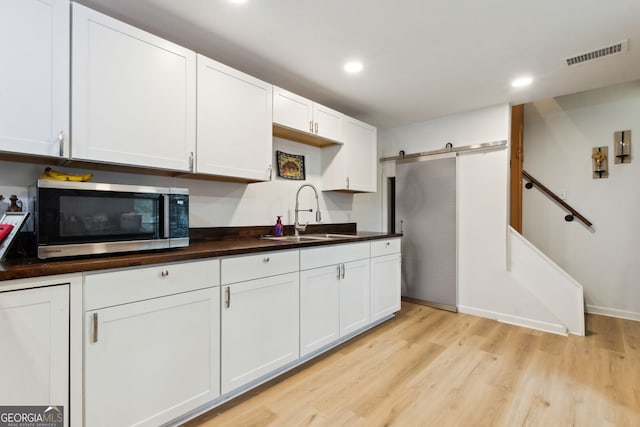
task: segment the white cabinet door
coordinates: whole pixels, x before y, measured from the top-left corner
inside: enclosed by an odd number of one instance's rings
[[[221,335],[221,390],[223,394],[235,389],[277,369],[299,357],[299,273],[290,273],[221,287],[222,292]]]
[[[341,276],[340,285],[340,336],[346,335],[369,324],[370,300],[370,276],[369,259],[364,260],[356,261],[342,264],[343,271]]]
[[[345,143],[346,152],[344,173],[347,177],[347,189],[370,192],[375,192],[377,187],[376,183],[377,165],[377,133],[376,128],[367,124],[351,118],[345,118],[343,125],[343,136]]]
[[[314,134],[329,139],[336,141],[342,141],[342,126],[343,114],[339,112],[319,104],[313,103]]]
[[[371,258],[371,287],[370,291],[371,295],[370,320],[372,322],[394,313],[400,310],[401,298],[401,254],[397,253],[389,255]]]
[[[313,133],[313,103],[309,100],[293,93],[277,87],[273,87],[273,123],[279,125],[307,133]]]
[[[324,138],[333,140],[338,142],[342,141],[342,124],[343,114],[322,105],[313,102],[305,98],[280,88],[274,86],[273,93],[273,122],[274,124],[299,131],[303,133],[315,135]]]
[[[233,69],[201,55],[198,55],[197,94],[197,141],[196,172],[255,181],[264,181],[270,179],[272,148],[272,85]]]
[[[157,426],[212,400],[219,395],[219,288],[215,287],[92,311],[85,312],[85,419],[88,426],[106,426],[124,425]]]
[[[0,402],[4,405],[37,405],[64,406],[65,418],[63,425],[68,426],[69,362],[69,285],[62,285],[0,293],[0,336],[2,341],[0,355]]]
[[[325,267],[317,268],[300,272],[300,355],[304,356],[340,338],[340,324],[339,320],[340,304],[340,289],[341,265],[336,265]]]
[[[0,151],[52,156],[60,156],[62,139],[68,138],[69,114],[69,2],[65,0],[2,0],[0,4],[0,82]]]
[[[342,133],[343,145],[323,148],[322,153],[323,172],[322,185],[324,191],[332,191],[375,192],[377,188],[377,133],[376,128],[360,121],[345,116],[343,120]]]
[[[196,58],[194,52],[77,4],[73,4],[72,73],[72,135],[71,158],[103,162],[184,171],[192,171],[195,148],[196,116]]]

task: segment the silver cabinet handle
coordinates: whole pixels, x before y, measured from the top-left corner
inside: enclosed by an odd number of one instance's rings
[[[345,266],[343,263],[341,266],[341,279],[344,279],[345,277]]]
[[[169,271],[167,270],[163,270],[161,273],[161,277],[165,277],[169,276]]]
[[[267,169],[267,175],[266,173],[267,181],[271,181],[272,180],[272,176],[273,168],[271,164],[270,164]]]
[[[341,276],[341,269],[340,265],[337,265],[337,279],[340,280]]]
[[[263,260],[264,263],[266,263],[270,262],[270,258],[268,257],[264,257]]]
[[[318,132],[318,122],[315,122],[315,133],[317,136]]]
[[[230,287],[226,287],[225,292],[225,306],[226,308],[230,308],[230,300],[231,302],[230,293]]]
[[[349,189],[350,187],[350,180],[348,176],[346,179],[347,185],[346,183],[346,188]]]
[[[98,313],[93,313],[93,320],[92,318],[93,324],[93,334],[92,341],[93,343],[97,343],[98,341]]]
[[[59,153],[60,157],[64,156],[64,132],[61,130],[59,133],[58,137],[59,147]]]
[[[400,222],[400,233],[403,233],[403,228],[404,222],[402,219]]]
[[[309,122],[310,128],[309,132],[312,133],[313,133],[313,121],[311,121]]]
[[[190,172],[194,172],[194,153],[192,152],[190,152],[189,159],[188,158],[189,168]]]

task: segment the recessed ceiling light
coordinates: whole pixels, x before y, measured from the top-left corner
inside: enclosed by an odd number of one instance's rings
[[[349,73],[357,73],[363,70],[363,65],[361,62],[357,61],[350,61],[344,65],[344,70]]]
[[[527,86],[531,84],[533,80],[531,77],[523,77],[515,79],[510,83],[514,87],[522,87]]]
[[[238,4],[246,3],[249,0],[226,0],[231,3]]]

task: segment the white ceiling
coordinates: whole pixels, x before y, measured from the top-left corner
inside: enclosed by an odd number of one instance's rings
[[[640,9],[640,0],[317,0],[252,0],[240,5],[220,0],[79,0],[84,4],[194,50],[247,73],[383,128],[401,125],[462,111],[509,102],[515,104],[576,92],[640,78]],[[630,39],[629,52],[569,68],[565,65],[564,58],[594,50],[626,39]],[[351,58],[363,60],[365,69],[358,76],[346,75],[341,68]],[[515,89],[510,86],[511,79],[526,74],[531,75],[535,82],[528,88]]]

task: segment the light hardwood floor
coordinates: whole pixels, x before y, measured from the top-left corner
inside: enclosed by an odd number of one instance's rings
[[[640,323],[601,316],[587,315],[587,337],[563,337],[462,314],[455,314],[404,302],[396,318],[345,344],[290,374],[189,422],[187,426],[475,426],[640,426]]]

